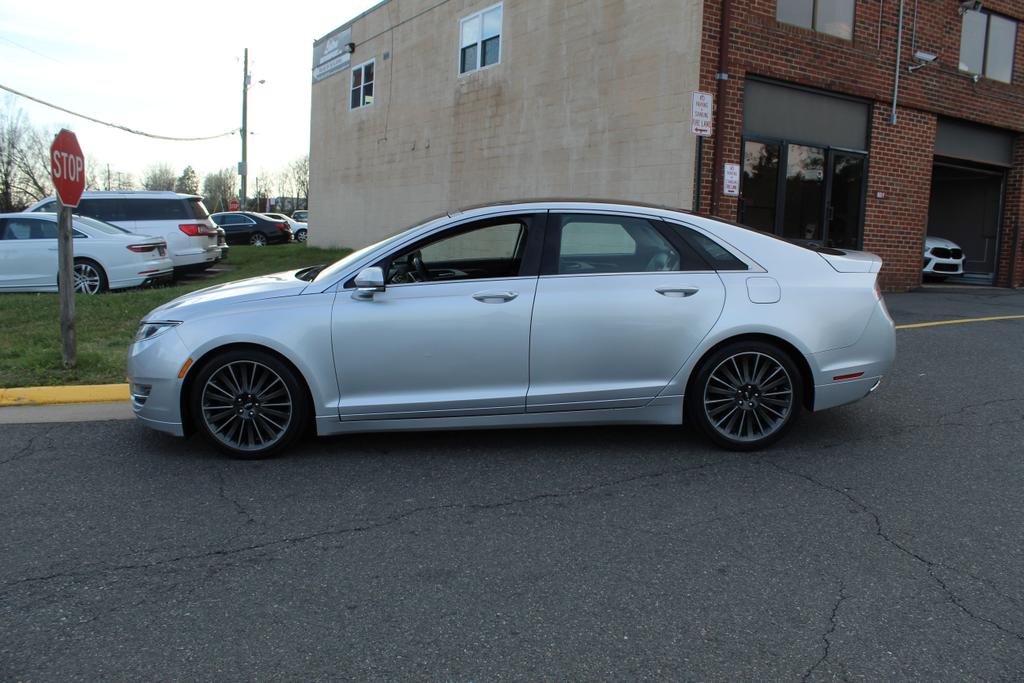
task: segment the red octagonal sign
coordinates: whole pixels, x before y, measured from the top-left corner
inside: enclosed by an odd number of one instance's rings
[[[74,133],[66,129],[61,129],[55,137],[50,149],[51,167],[51,176],[58,197],[64,206],[77,207],[85,185],[85,162],[83,153]]]

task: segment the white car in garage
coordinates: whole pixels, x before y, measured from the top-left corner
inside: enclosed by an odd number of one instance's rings
[[[923,275],[927,277],[942,278],[949,276],[958,276],[963,275],[964,253],[959,245],[947,239],[931,236],[926,236],[923,258]]]
[[[75,292],[94,294],[111,289],[127,288],[172,279],[173,261],[167,254],[167,244],[162,238],[136,234],[98,220],[82,216],[74,216],[72,221]],[[58,228],[56,215],[44,213],[0,213],[0,292],[56,292],[58,288]]]

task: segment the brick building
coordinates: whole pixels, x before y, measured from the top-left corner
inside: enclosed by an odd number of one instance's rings
[[[789,237],[878,252],[884,258],[883,285],[894,290],[919,284],[925,234],[949,238],[964,247],[969,281],[1020,286],[1024,276],[1024,51],[1017,22],[1024,19],[1024,0],[528,0],[487,1],[387,0],[316,42],[314,49],[310,205],[314,244],[361,246],[419,220],[464,205],[527,197],[560,196],[634,200],[697,209]],[[698,162],[696,138],[689,132],[690,92],[700,90],[716,94],[715,126]],[[731,196],[723,174],[740,167],[739,196]]]

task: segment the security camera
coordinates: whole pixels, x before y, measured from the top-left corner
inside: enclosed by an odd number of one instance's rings
[[[963,0],[960,4],[959,13],[962,17],[968,11],[980,11],[982,8],[982,0]]]
[[[938,60],[938,56],[934,54],[922,51],[915,51],[914,58],[917,63],[912,65],[908,66],[908,72],[913,73],[937,61]]]

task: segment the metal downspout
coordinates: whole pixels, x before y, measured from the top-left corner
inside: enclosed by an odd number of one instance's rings
[[[720,213],[720,193],[721,173],[723,161],[723,129],[725,118],[725,111],[726,89],[728,76],[729,54],[731,27],[731,0],[722,0],[720,23],[718,72],[716,76],[717,84],[713,160],[711,215],[716,216]]]
[[[900,0],[899,10],[898,29],[895,70],[895,76],[892,107],[891,111],[890,124],[895,125],[897,122],[897,106],[901,69],[901,64],[904,16],[905,0]]]

